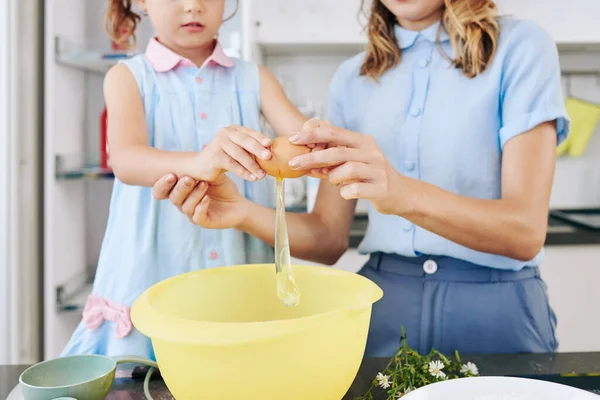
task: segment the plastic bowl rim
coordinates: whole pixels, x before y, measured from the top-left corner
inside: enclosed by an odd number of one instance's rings
[[[282,320],[243,322],[230,322],[200,321],[171,316],[150,306],[151,294],[156,290],[174,280],[182,280],[200,273],[210,273],[219,268],[273,268],[275,264],[244,264],[239,265],[220,267],[208,270],[194,271],[168,278],[154,285],[143,292],[134,302],[131,312],[131,318],[136,329],[153,339],[157,339],[169,342],[196,344],[231,344],[252,341],[265,340],[275,336],[281,336],[294,333],[311,328],[321,321],[343,317],[353,312],[361,312],[369,308],[383,297],[383,291],[377,284],[358,274],[339,269],[307,265],[292,265],[292,268],[298,268],[318,270],[322,272],[339,275],[352,275],[358,279],[367,282],[369,286],[368,300],[356,306],[341,308],[307,316]],[[213,328],[226,328],[230,330],[264,327],[265,325],[281,334],[270,336],[261,334],[262,339],[252,338],[242,341],[238,340],[224,341],[219,339],[202,341],[196,336],[190,335],[191,330],[195,331]],[[182,324],[186,325],[185,332],[176,332],[172,327]],[[151,326],[160,326],[163,333],[159,335]],[[300,321],[304,323],[304,329],[297,329]],[[164,334],[165,330],[175,334]],[[177,340],[172,339],[177,336]]]

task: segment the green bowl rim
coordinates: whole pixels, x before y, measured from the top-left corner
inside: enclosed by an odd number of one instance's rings
[[[24,386],[32,389],[39,390],[45,390],[68,389],[78,386],[87,384],[100,379],[104,378],[116,370],[117,363],[111,357],[97,354],[76,354],[78,355],[73,355],[61,357],[53,359],[45,360],[30,366],[24,371],[20,374],[19,379],[19,383]],[[95,378],[79,383],[69,385],[57,386],[39,386],[28,384],[23,381],[23,376],[28,372],[33,369],[42,365],[57,361],[57,360],[77,358],[84,358],[86,357],[108,359],[114,363],[114,367],[109,371]]]

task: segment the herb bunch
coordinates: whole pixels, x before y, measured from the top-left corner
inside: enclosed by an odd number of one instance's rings
[[[375,400],[374,395],[379,391],[386,391],[388,400],[399,399],[413,390],[429,384],[450,379],[479,376],[478,367],[473,362],[462,363],[458,351],[455,352],[453,361],[433,348],[429,354],[422,356],[408,345],[404,328],[402,328],[401,346],[384,370],[378,373],[367,392],[356,400]]]

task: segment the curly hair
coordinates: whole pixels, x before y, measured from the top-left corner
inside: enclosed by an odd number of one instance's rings
[[[456,68],[460,69],[467,77],[472,78],[484,72],[495,55],[500,30],[498,20],[498,12],[494,0],[444,0],[444,6],[440,28],[437,34],[439,39],[442,29],[446,30],[456,57],[452,59],[440,49],[445,56]],[[370,11],[366,11],[367,0],[362,0],[362,11],[368,15],[368,46],[366,58],[361,68],[361,75],[365,75],[377,80],[388,70],[399,63],[401,59],[401,53],[394,30],[394,26],[397,22],[395,15],[386,8],[380,0],[372,0]]]

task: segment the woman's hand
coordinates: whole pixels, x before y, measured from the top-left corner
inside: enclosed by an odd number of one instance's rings
[[[311,175],[315,175],[315,169],[319,169],[332,184],[341,186],[340,193],[346,199],[368,199],[378,211],[385,214],[400,214],[408,205],[407,197],[401,189],[403,182],[403,176],[392,167],[375,141],[373,137],[333,126],[327,122],[312,123],[319,126],[310,129],[304,130],[290,138],[293,144],[318,145],[326,148],[293,158],[290,162],[292,169],[311,170]]]
[[[222,173],[216,181],[208,183],[206,194],[194,210],[191,220],[194,224],[199,225],[208,229],[215,229],[238,228],[244,221],[247,217],[249,200],[240,194],[234,182]]]
[[[189,177],[184,177],[178,180],[174,175],[170,174],[157,181],[153,187],[153,196],[158,200],[168,199],[185,215],[195,224],[210,229],[236,228],[246,219],[247,201],[239,192],[235,184],[224,174],[219,175],[215,181],[210,183],[198,182]]]
[[[313,118],[306,121],[303,125],[301,131],[308,131],[319,128],[331,128],[332,126],[329,121]],[[326,168],[317,168],[311,169],[307,175],[320,179],[328,180],[327,171],[328,173],[329,168],[325,167]],[[311,152],[322,150],[327,148],[327,143],[308,143],[307,146],[311,148]]]
[[[193,175],[199,179],[211,182],[217,179],[223,171],[229,171],[238,176],[249,181],[255,181],[262,178],[266,175],[255,160],[254,157],[266,160],[270,159],[272,153],[266,148],[271,145],[271,140],[259,132],[238,125],[235,125],[220,129],[214,138],[199,154],[197,163],[199,171]]]

